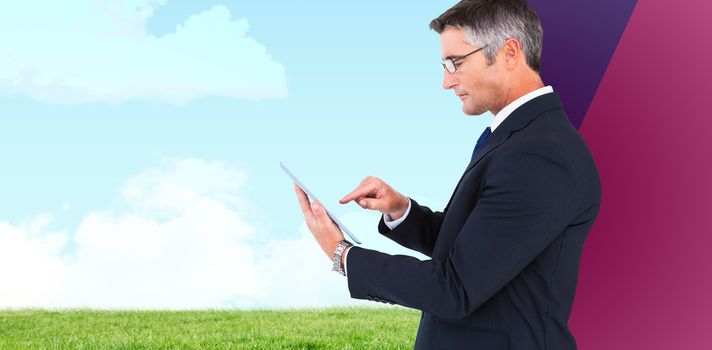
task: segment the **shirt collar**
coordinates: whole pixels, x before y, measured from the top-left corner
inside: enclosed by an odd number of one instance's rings
[[[553,88],[549,85],[548,85],[532,91],[518,98],[503,108],[500,112],[495,115],[491,125],[491,133],[515,110],[527,102],[541,95],[553,92]]]

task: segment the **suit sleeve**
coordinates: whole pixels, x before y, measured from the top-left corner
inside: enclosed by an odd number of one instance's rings
[[[565,229],[575,213],[576,179],[573,166],[568,160],[566,153],[556,145],[544,143],[537,145],[528,145],[526,150],[514,149],[494,160],[487,172],[482,196],[468,216],[446,258],[421,261],[412,257],[401,255],[391,255],[358,247],[352,248],[348,255],[349,265],[348,285],[352,298],[385,301],[425,311],[444,318],[459,319],[473,312],[519,273]],[[415,233],[424,244],[435,226],[434,219],[428,219],[428,211],[419,206],[420,219],[415,215],[412,225],[404,226],[411,228],[421,225],[432,225],[422,231],[405,229],[396,233],[400,237]]]
[[[443,212],[434,212],[427,207],[419,205],[416,201],[410,198],[411,207],[409,212],[405,219],[398,226],[391,230],[385,223],[382,216],[379,222],[378,229],[381,234],[390,239],[405,247],[419,252],[430,257],[445,215]]]

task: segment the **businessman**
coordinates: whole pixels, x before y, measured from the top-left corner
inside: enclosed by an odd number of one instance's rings
[[[558,94],[540,79],[540,57],[543,35],[539,18],[525,0],[471,0],[460,2],[429,24],[439,34],[444,71],[443,88],[454,90],[466,115],[481,115],[489,110],[495,119],[476,142],[471,159],[442,212],[435,211],[398,192],[376,177],[367,177],[339,202],[343,204],[354,201],[362,207],[384,213],[377,227],[380,233],[406,247],[427,255],[431,259],[423,261],[405,255],[391,255],[351,245],[317,202],[310,203],[306,195],[295,185],[295,190],[308,226],[326,255],[332,259],[333,269],[347,276],[351,297],[401,305],[421,310],[422,314],[414,349],[576,349],[576,343],[567,325],[574,299],[580,258],[587,235],[599,211],[601,196],[600,179],[588,148],[566,116]]]

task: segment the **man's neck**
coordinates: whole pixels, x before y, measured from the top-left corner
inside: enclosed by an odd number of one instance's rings
[[[545,86],[543,82],[540,77],[537,75],[528,79],[523,79],[519,81],[515,81],[511,86],[503,95],[502,102],[498,105],[496,109],[491,110],[492,114],[495,115],[499,113],[502,109],[517,99],[525,95],[530,92]]]

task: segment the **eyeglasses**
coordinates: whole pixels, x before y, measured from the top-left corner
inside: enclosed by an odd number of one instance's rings
[[[447,58],[443,60],[442,66],[450,73],[455,73],[457,69],[457,65],[456,62],[461,60],[487,47],[489,45],[485,45],[485,46],[475,50],[462,56],[452,56]]]

